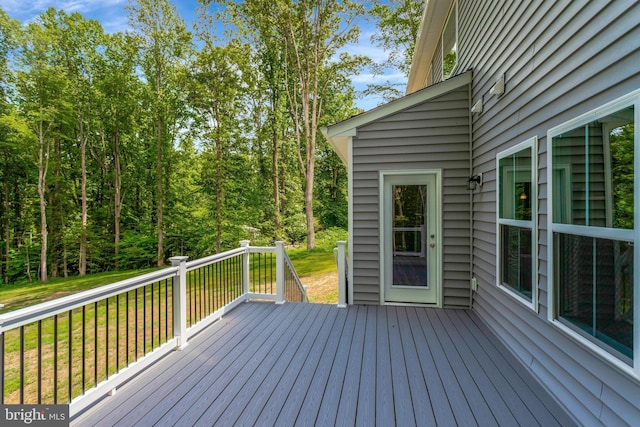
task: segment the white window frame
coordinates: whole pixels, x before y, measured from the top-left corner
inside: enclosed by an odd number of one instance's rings
[[[458,2],[459,1],[455,0],[452,5],[444,25],[440,39],[441,63],[441,80],[444,81],[454,76],[459,63],[459,41],[458,26],[459,22],[458,17],[459,15]],[[444,36],[448,25],[451,18],[451,15],[454,10],[456,10],[455,23],[455,33],[456,61],[449,75],[445,77],[444,67],[444,63],[445,57],[448,52],[445,53],[444,48]]]
[[[633,296],[634,313],[633,348],[633,358],[631,366],[623,359],[575,331],[561,322],[556,314],[557,310],[556,291],[554,281],[554,261],[553,233],[556,232],[591,237],[626,241],[634,244],[634,268],[640,266],[640,172],[640,137],[638,133],[638,126],[640,122],[640,89],[639,89],[551,129],[547,133],[547,156],[548,160],[547,173],[547,203],[548,207],[547,218],[547,241],[548,265],[547,269],[548,289],[548,308],[547,312],[548,320],[556,327],[580,344],[620,370],[640,380],[640,284],[639,271],[634,271]],[[553,222],[553,173],[555,165],[553,163],[553,137],[589,123],[628,107],[634,105],[634,121],[635,125],[634,144],[634,230],[626,230],[578,225],[566,224],[557,224]]]
[[[537,209],[538,204],[537,165],[537,137],[535,136],[510,148],[498,153],[496,157],[496,275],[496,283],[497,287],[533,311],[538,312],[538,265],[537,248],[538,244]],[[499,163],[501,159],[515,154],[530,147],[532,160],[531,165],[531,221],[507,219],[500,218],[500,172]],[[501,244],[502,238],[500,230],[501,225],[513,226],[531,229],[531,234],[532,246],[531,250],[532,258],[532,294],[530,300],[509,286],[501,283],[501,270],[502,266],[501,253]]]

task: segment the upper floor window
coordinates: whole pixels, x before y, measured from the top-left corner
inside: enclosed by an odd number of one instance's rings
[[[497,229],[498,262],[497,269],[498,285],[533,309],[537,309],[537,290],[535,276],[535,250],[536,240],[535,236],[536,188],[536,173],[535,150],[537,138],[534,137],[497,155],[498,190]]]
[[[548,170],[551,189],[550,242],[553,256],[552,287],[553,319],[590,343],[632,366],[636,363],[635,373],[640,375],[640,361],[634,351],[634,344],[638,339],[638,326],[634,331],[634,317],[637,306],[638,281],[634,276],[634,257],[638,259],[635,228],[636,200],[633,193],[638,186],[633,163],[638,161],[638,138],[635,133],[640,102],[640,93],[634,93],[548,132],[551,166]]]
[[[445,25],[443,33],[441,38],[442,42],[442,71],[443,81],[451,76],[457,62],[458,39],[457,28],[457,2],[455,2]]]

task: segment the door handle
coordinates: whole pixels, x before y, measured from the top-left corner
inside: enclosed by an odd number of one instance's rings
[[[436,247],[435,246],[435,243],[430,243],[429,247],[430,246],[432,248]]]

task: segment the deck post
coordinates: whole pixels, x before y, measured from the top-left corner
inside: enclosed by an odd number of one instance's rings
[[[276,241],[276,304],[285,304],[285,295],[284,291],[285,285],[284,264],[285,250],[283,241]]]
[[[338,279],[338,308],[346,308],[347,306],[346,294],[347,290],[346,275],[346,241],[337,241],[338,248],[337,257]]]
[[[243,295],[247,295],[249,292],[250,263],[250,254],[249,250],[250,240],[244,240],[240,241],[241,248],[246,248],[246,250],[243,254],[242,263],[243,263],[242,270],[242,289]]]
[[[173,302],[173,325],[174,335],[177,339],[177,344],[176,349],[181,350],[187,346],[187,300],[186,289],[187,285],[186,266],[187,256],[177,256],[169,258],[172,266],[179,266],[178,277],[174,277]]]

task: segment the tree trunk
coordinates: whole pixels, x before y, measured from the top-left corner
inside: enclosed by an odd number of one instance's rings
[[[38,156],[38,177],[37,190],[39,198],[40,212],[41,249],[40,260],[40,279],[43,283],[48,281],[47,266],[47,251],[48,235],[47,226],[46,203],[45,195],[46,189],[46,179],[49,156],[49,147],[44,134],[43,123],[40,121],[38,128],[39,147]],[[41,105],[40,111],[42,115],[43,108]]]
[[[79,265],[79,277],[86,275],[87,261],[87,179],[86,154],[86,144],[87,140],[83,131],[83,119],[80,120],[80,139],[81,145],[80,149],[81,163],[81,231],[80,242]]]
[[[156,157],[157,189],[157,226],[158,240],[157,263],[158,268],[164,266],[163,217],[163,170],[162,135],[162,118],[159,114],[157,118],[156,150],[157,148]]]
[[[277,239],[279,237],[280,227],[280,208],[279,185],[279,164],[278,141],[278,136],[276,128],[274,124],[272,137],[273,141],[273,152],[272,156],[273,168],[273,193],[275,210],[274,211],[274,235]]]
[[[4,267],[3,278],[4,284],[8,284],[9,280],[8,272],[10,267],[10,239],[11,235],[10,230],[10,222],[9,213],[10,209],[9,192],[9,181],[5,177],[4,188],[4,199],[3,203],[4,207],[4,216],[5,248],[5,263]]]
[[[113,150],[114,160],[114,178],[115,182],[114,201],[114,240],[115,262],[115,269],[118,270],[118,260],[120,236],[120,219],[122,207],[121,196],[121,187],[122,181],[120,159],[120,149],[119,145],[120,143],[117,129],[114,138],[114,146]]]

